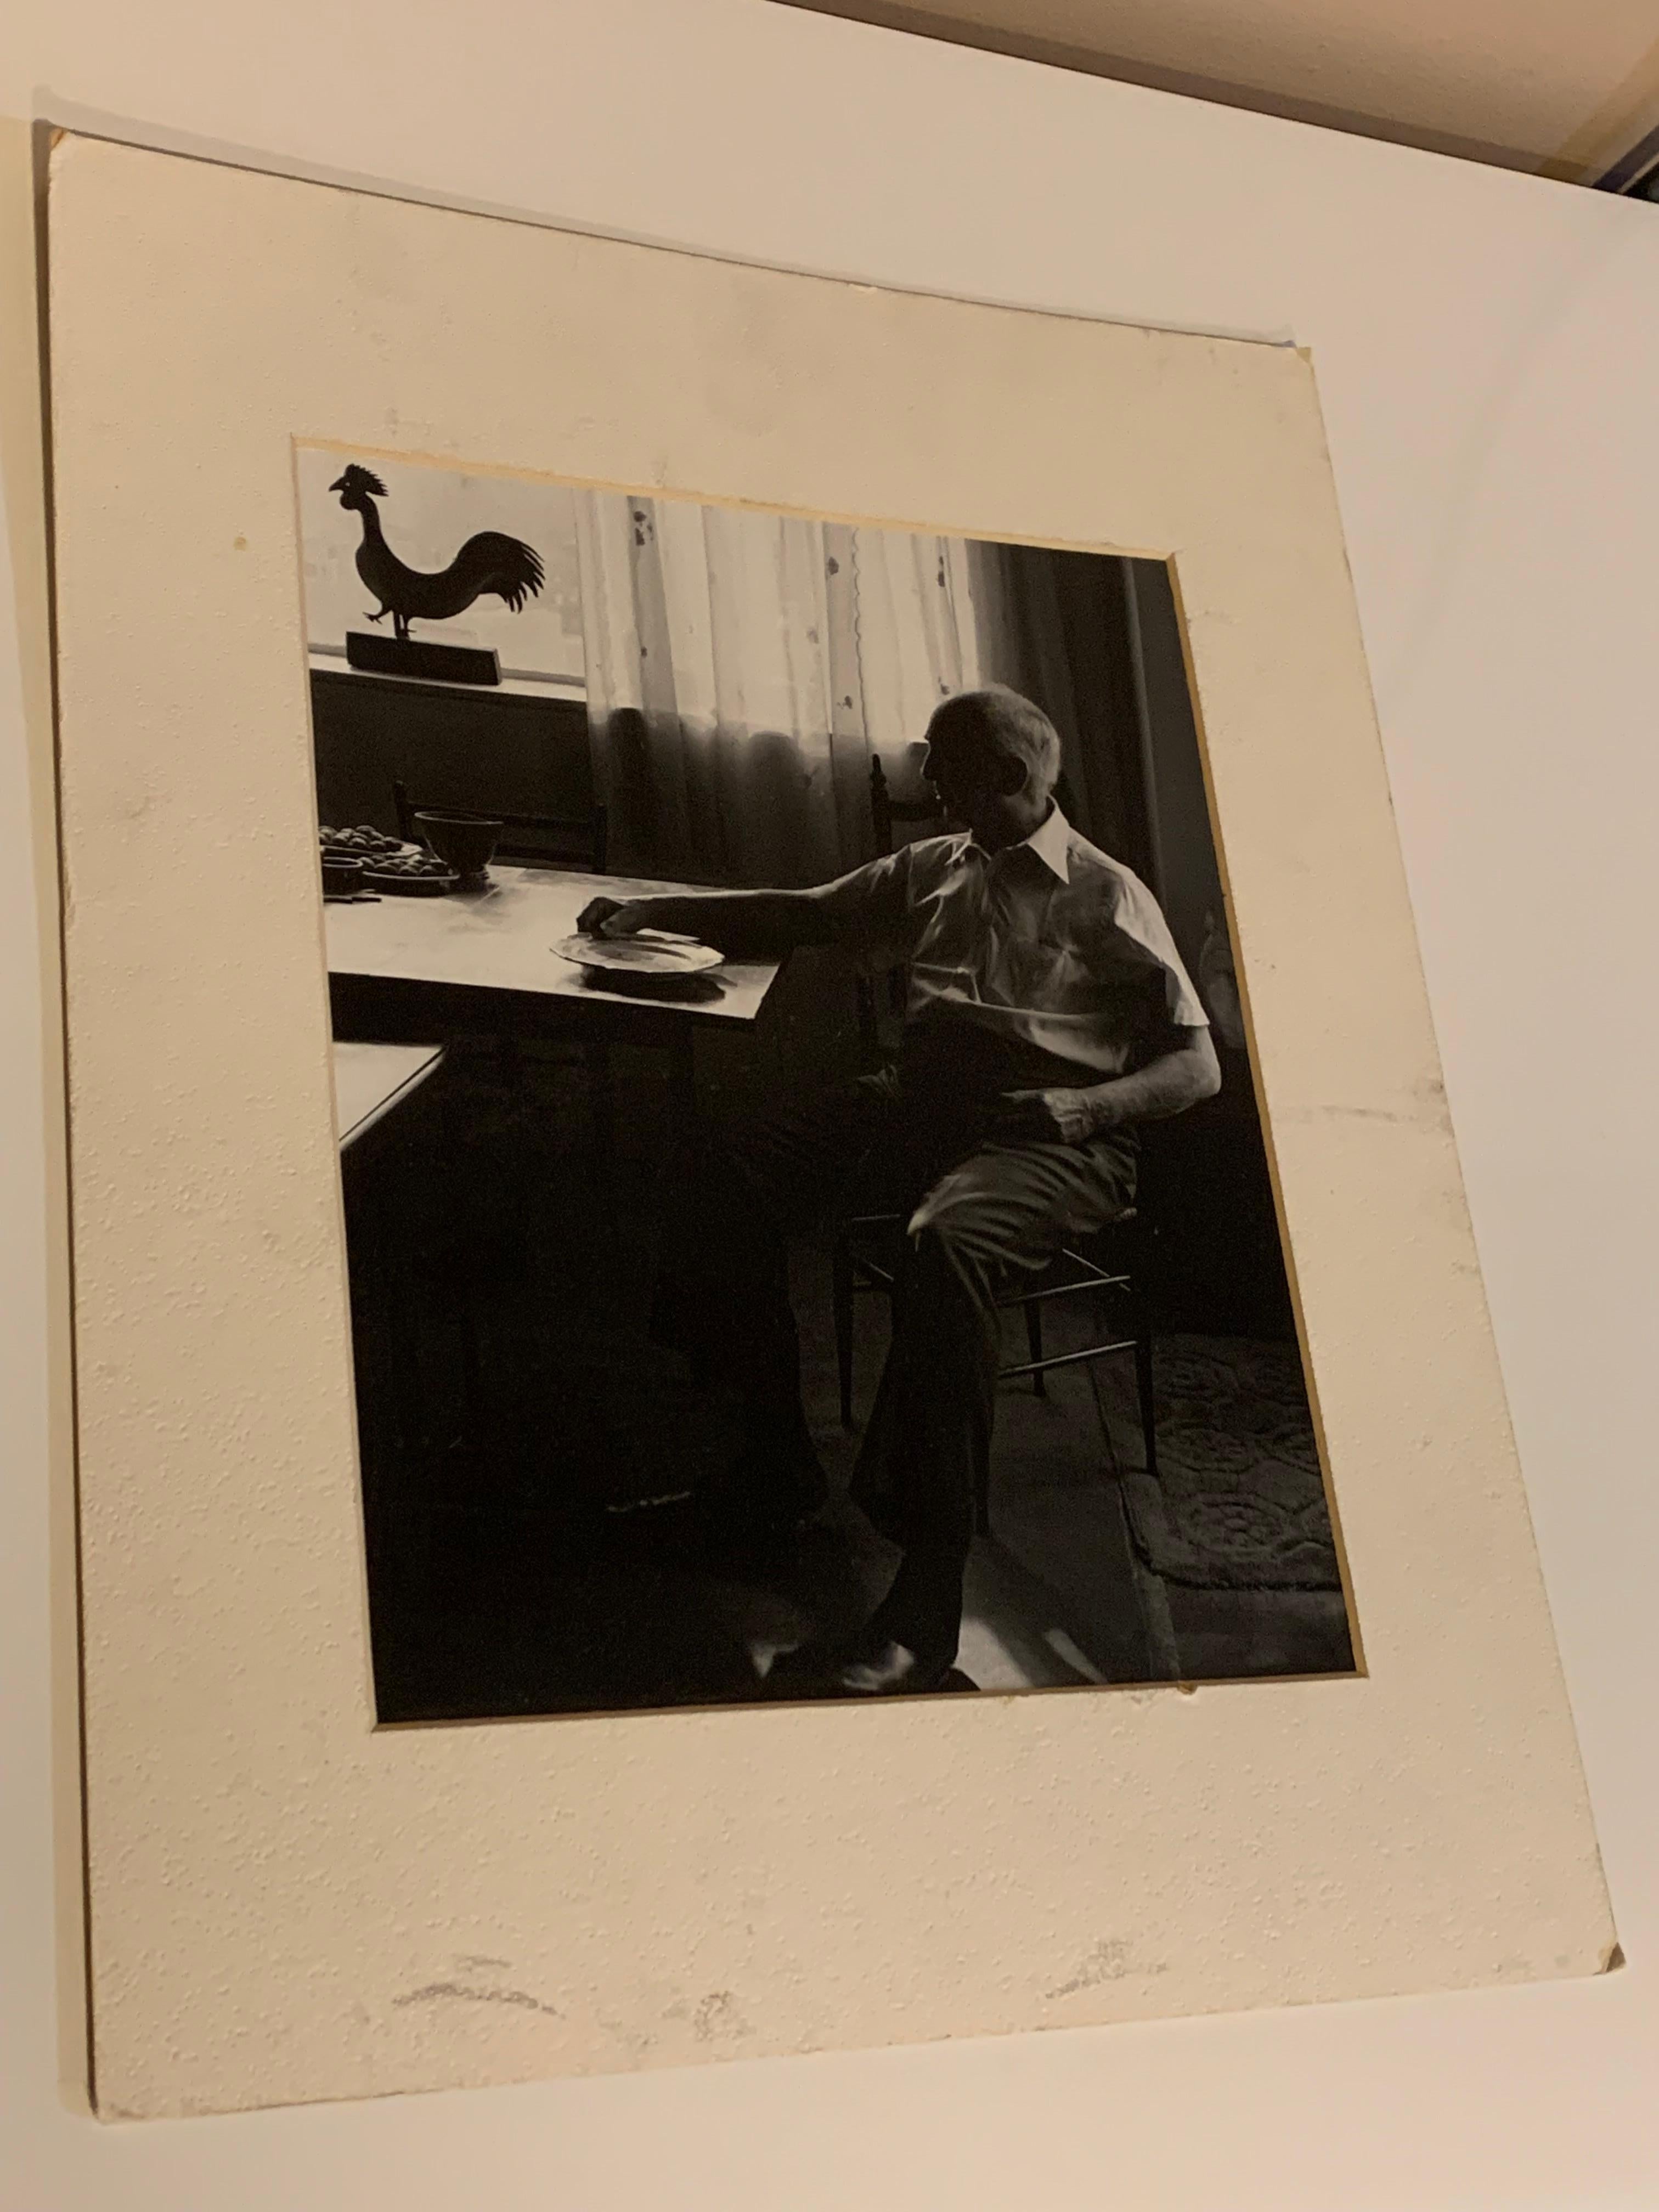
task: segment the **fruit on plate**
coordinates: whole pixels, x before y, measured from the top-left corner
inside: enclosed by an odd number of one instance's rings
[[[401,841],[365,824],[340,830],[325,824],[319,827],[319,841],[324,851],[355,855],[374,862],[383,856],[414,849],[404,846]]]
[[[455,872],[432,854],[410,848],[398,848],[386,854],[371,857],[368,861],[367,872],[378,877],[451,878]]]

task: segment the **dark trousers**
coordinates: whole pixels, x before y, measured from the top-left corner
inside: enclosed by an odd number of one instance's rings
[[[787,1294],[788,1242],[845,1206],[859,1178],[900,1217],[891,1342],[854,1478],[854,1497],[878,1528],[903,1547],[907,1558],[884,1612],[885,1627],[905,1641],[955,1642],[977,1487],[988,1465],[1000,1346],[999,1297],[1053,1260],[1064,1243],[1106,1224],[1133,1201],[1136,1146],[1128,1133],[1112,1133],[1080,1146],[997,1143],[969,1097],[907,1085],[891,1068],[742,1125],[690,1167],[666,1235],[657,1314],[660,1332],[744,1393],[755,1432],[786,1450],[805,1447],[797,1329]]]

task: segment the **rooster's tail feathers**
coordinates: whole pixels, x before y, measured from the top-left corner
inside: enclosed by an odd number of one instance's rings
[[[481,532],[464,544],[451,569],[476,577],[477,592],[498,594],[514,612],[520,611],[526,599],[540,592],[544,580],[544,564],[532,547],[501,532]]]

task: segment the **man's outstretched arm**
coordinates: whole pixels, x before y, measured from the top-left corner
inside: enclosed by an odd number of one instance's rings
[[[830,911],[815,890],[709,890],[620,901],[601,896],[591,901],[577,919],[582,933],[603,937],[622,937],[648,929],[691,936],[716,945],[728,956],[778,959],[799,946],[832,942],[837,933]]]
[[[602,896],[592,900],[577,920],[581,933],[599,936],[628,936],[645,928],[690,936],[715,945],[731,958],[781,959],[798,947],[836,944],[860,951],[886,945],[905,931],[908,875],[908,848],[807,890],[697,890],[621,901]]]

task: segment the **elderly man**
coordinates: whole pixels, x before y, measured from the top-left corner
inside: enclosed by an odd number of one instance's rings
[[[855,1475],[854,1497],[903,1553],[893,1584],[855,1647],[825,1662],[829,1686],[851,1694],[935,1689],[955,1664],[977,1479],[988,1460],[1000,1350],[998,1300],[1012,1281],[1048,1264],[1063,1243],[1120,1216],[1134,1195],[1137,1122],[1175,1114],[1217,1091],[1220,1078],[1205,1014],[1156,902],[1139,879],[1072,829],[1054,803],[1060,741],[1046,714],[1017,693],[994,687],[945,700],[929,723],[924,773],[962,833],[927,838],[813,890],[710,892],[588,906],[580,926],[607,936],[649,928],[692,933],[739,956],[828,944],[908,963],[907,1014],[896,1062],[873,1076],[738,1133],[693,1179],[670,1236],[656,1320],[661,1334],[739,1383],[750,1413],[750,1447],[725,1503],[752,1523],[800,1522],[823,1503],[823,1480],[800,1410],[798,1343],[786,1285],[787,1240],[822,1215],[860,1161],[878,1162],[891,1178],[905,1224],[890,1346]]]

